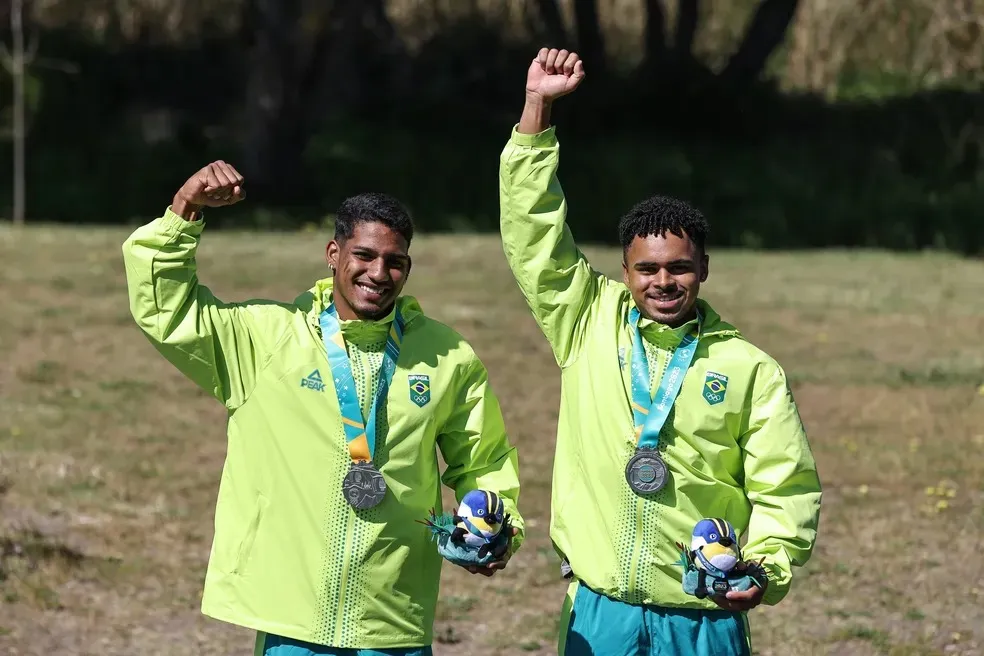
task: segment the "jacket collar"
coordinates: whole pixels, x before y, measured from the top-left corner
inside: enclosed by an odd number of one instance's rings
[[[727,336],[742,338],[740,331],[734,326],[723,321],[720,315],[713,309],[709,303],[702,298],[698,298],[696,305],[703,318],[702,339],[709,336],[723,337]],[[641,332],[645,335],[656,335],[669,337],[671,334],[678,342],[687,331],[697,323],[695,319],[675,329],[644,317],[642,317],[639,324]],[[636,306],[634,301],[630,301],[630,309]]]
[[[296,298],[293,304],[305,313],[308,323],[320,332],[320,315],[332,303],[333,285],[333,278],[325,278],[317,281],[313,287]],[[423,315],[423,310],[415,297],[409,296],[399,296],[393,310],[384,318],[374,321],[355,320],[342,322],[343,330],[348,326],[360,326],[370,327],[376,325],[388,327],[395,317],[395,308],[399,308],[404,321],[404,325],[408,325],[414,320]]]

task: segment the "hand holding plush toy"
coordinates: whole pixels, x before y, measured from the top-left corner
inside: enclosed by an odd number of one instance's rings
[[[463,497],[459,508],[452,512],[437,517],[432,509],[429,521],[420,522],[431,528],[433,538],[437,541],[439,553],[446,559],[461,566],[486,565],[500,558],[508,549],[512,532],[509,515],[505,514],[502,499],[495,493],[483,490],[472,490]]]
[[[723,596],[730,591],[745,591],[755,587],[763,587],[768,577],[762,566],[763,559],[756,563],[742,561],[735,529],[726,520],[716,519],[701,519],[694,528],[689,550],[681,543],[676,543],[681,552],[681,560],[677,563],[684,568],[683,588],[685,593],[703,599],[709,596]]]

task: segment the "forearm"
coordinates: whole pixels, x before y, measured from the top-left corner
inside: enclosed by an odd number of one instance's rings
[[[518,125],[517,132],[524,134],[538,134],[550,127],[551,107],[551,102],[546,100],[539,96],[528,94],[526,99],[521,117]]]
[[[193,203],[187,199],[179,192],[173,199],[171,206],[171,211],[186,221],[197,221],[200,215],[201,206]]]

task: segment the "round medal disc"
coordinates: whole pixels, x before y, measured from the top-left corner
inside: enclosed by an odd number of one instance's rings
[[[369,462],[353,463],[342,484],[342,492],[345,499],[352,507],[359,509],[371,508],[379,504],[384,498],[387,487],[382,474]]]
[[[641,495],[650,494],[660,491],[665,485],[668,479],[668,467],[655,450],[638,449],[635,454],[630,460],[626,468],[626,480],[633,491]]]

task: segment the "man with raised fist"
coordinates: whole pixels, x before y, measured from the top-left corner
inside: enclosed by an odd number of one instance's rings
[[[571,582],[560,628],[561,655],[748,654],[751,646],[744,613],[762,603],[775,604],[788,593],[793,566],[802,566],[810,557],[816,537],[821,493],[815,463],[783,370],[771,357],[745,340],[699,296],[700,285],[707,280],[709,260],[704,248],[708,224],[700,212],[682,200],[655,195],[630,209],[618,226],[623,255],[623,279],[613,280],[593,269],[577,246],[566,221],[568,207],[558,179],[559,145],[550,118],[552,103],[579,88],[586,70],[577,53],[543,48],[533,60],[527,74],[525,107],[500,160],[501,234],[508,263],[561,369],[562,389],[553,479],[551,537]],[[703,526],[733,526],[745,539],[742,564],[763,562],[753,586],[700,598],[683,591],[680,543],[695,551],[733,548],[730,535],[698,535],[697,526],[704,518],[716,520]]]
[[[451,328],[426,316],[414,297],[400,295],[411,269],[412,221],[401,204],[385,194],[367,193],[344,200],[337,214],[334,237],[326,247],[326,260],[333,273],[289,303],[259,300],[225,304],[198,280],[196,255],[204,224],[203,208],[228,206],[243,200],[243,179],[233,166],[219,160],[201,169],[183,185],[162,217],[136,230],[123,245],[132,316],[157,350],[184,374],[228,409],[228,448],[215,511],[215,531],[201,607],[207,616],[257,630],[256,654],[267,656],[427,656],[430,652],[442,560],[421,520],[441,504],[441,481],[453,489],[459,503],[470,490],[494,491],[511,517],[513,538],[489,565],[469,569],[490,577],[521,544],[523,523],[516,507],[519,490],[518,466],[487,371],[468,343]],[[448,467],[440,476],[437,448]]]

